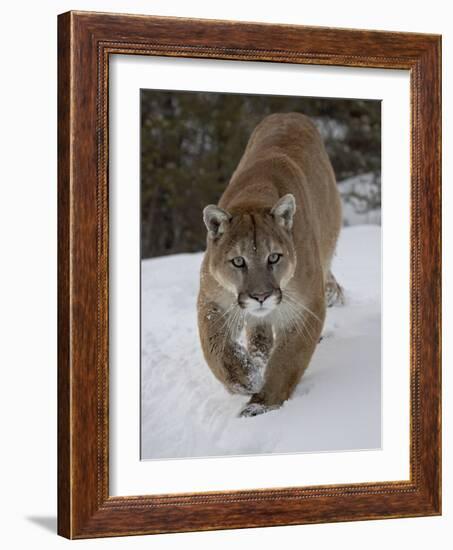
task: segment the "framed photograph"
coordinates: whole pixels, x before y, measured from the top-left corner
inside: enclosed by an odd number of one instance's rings
[[[441,38],[434,35],[80,12],[59,15],[58,140],[59,267],[58,430],[58,532],[68,538],[80,538],[436,515],[441,513],[440,231],[441,191],[440,69]]]

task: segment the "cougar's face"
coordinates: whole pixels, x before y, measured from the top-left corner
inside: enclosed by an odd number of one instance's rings
[[[280,224],[271,213],[249,213],[231,216],[221,235],[210,243],[210,263],[211,271],[218,283],[233,294],[239,306],[249,314],[258,317],[264,317],[278,307],[282,299],[282,291],[294,274],[296,263],[295,253],[291,233]]]

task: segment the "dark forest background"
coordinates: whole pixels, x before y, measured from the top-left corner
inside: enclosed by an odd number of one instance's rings
[[[202,218],[202,210],[208,203],[216,203],[226,186],[243,152],[249,137],[254,128],[266,115],[277,112],[301,112],[312,117],[322,135],[338,181],[348,180],[341,197],[359,213],[380,209],[381,131],[381,102],[375,100],[345,99],[227,94],[221,93],[141,90],[141,248],[142,258],[205,250],[206,233]],[[354,177],[366,174],[366,185],[356,185]],[[348,178],[355,183],[350,186]]]

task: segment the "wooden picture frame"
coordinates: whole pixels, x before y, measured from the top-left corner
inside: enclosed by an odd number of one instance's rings
[[[433,35],[324,28],[79,12],[69,12],[58,16],[58,250],[59,262],[58,285],[58,534],[70,538],[111,536],[436,515],[441,514],[441,380],[440,361],[441,339],[441,128],[440,37]],[[114,497],[109,495],[109,389],[108,162],[108,104],[109,56],[113,54],[225,59],[410,70],[411,106],[410,353],[410,480],[341,485],[183,494],[145,495]]]

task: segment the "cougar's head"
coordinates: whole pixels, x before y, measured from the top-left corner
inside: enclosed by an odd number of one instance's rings
[[[279,306],[282,299],[282,291],[294,275],[296,264],[296,258],[292,232],[293,219],[296,208],[295,200],[293,194],[287,194],[279,199],[272,209],[245,209],[229,212],[214,205],[207,205],[202,213],[208,232],[208,243],[207,252],[210,272],[219,284],[233,295],[240,307],[253,316],[263,317]]]

